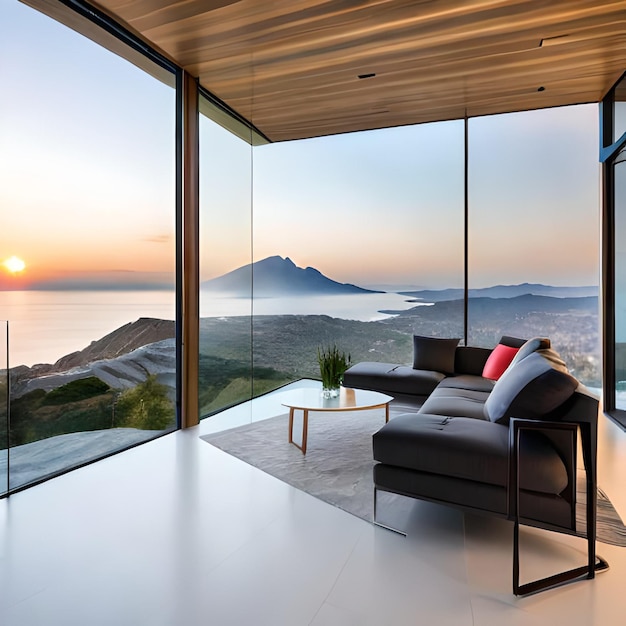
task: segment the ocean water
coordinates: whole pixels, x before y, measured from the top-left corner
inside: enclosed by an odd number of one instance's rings
[[[38,363],[53,363],[64,355],[80,350],[126,323],[134,321],[140,317],[153,317],[173,320],[175,316],[175,300],[173,292],[158,291],[0,291],[0,319],[9,321],[9,366],[30,365]]]
[[[9,320],[9,366],[26,365],[31,366],[37,363],[53,363],[64,355],[80,350],[123,325],[143,317],[175,320],[175,294],[171,291],[0,291],[0,320]],[[406,297],[394,293],[339,296],[272,298],[255,299],[252,310],[249,299],[220,297],[201,291],[200,313],[201,317],[220,317],[248,315],[295,314],[324,314],[345,319],[371,321],[387,317],[378,311],[384,309],[401,310],[416,306],[406,301]],[[0,370],[5,367],[6,346],[4,324],[0,322]]]

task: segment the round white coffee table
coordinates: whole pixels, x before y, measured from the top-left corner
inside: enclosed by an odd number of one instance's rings
[[[282,393],[281,404],[289,408],[289,441],[305,454],[307,449],[308,421],[308,412],[349,411],[355,411],[381,408],[385,408],[385,422],[389,421],[389,403],[393,398],[385,394],[373,391],[345,388],[341,387],[339,397],[329,398],[322,397],[321,390],[309,388],[289,391]],[[303,416],[302,445],[298,445],[293,439],[294,410],[302,410]]]

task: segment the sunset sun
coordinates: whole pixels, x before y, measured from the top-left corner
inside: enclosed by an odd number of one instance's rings
[[[25,262],[21,259],[15,256],[12,256],[3,262],[4,267],[12,274],[16,274],[23,271],[26,266]]]

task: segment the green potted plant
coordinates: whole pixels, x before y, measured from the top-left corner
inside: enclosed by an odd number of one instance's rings
[[[323,388],[322,395],[327,398],[338,396],[344,373],[350,366],[351,357],[344,352],[340,352],[335,344],[326,348],[318,347],[317,354]]]

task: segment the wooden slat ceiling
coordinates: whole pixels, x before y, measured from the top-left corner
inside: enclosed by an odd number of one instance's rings
[[[599,101],[626,68],[626,0],[189,0],[100,0],[98,5],[199,79],[201,84],[262,131],[272,142],[369,129],[555,106]]]

